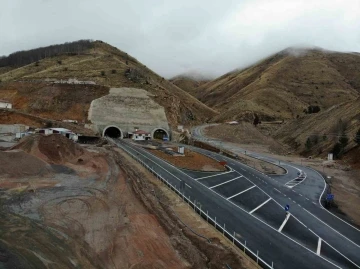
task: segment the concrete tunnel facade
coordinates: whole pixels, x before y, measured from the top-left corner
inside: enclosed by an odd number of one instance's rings
[[[90,106],[88,119],[92,122],[91,127],[92,129],[103,136],[109,136],[119,138],[123,138],[128,137],[128,133],[134,132],[136,128],[150,133],[152,138],[156,138],[160,139],[164,136],[171,138],[171,133],[164,108],[158,104],[152,99],[153,95],[142,89],[130,88],[111,88],[109,94],[100,98],[93,100]]]

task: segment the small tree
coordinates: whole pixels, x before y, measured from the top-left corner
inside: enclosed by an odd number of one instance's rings
[[[307,150],[310,150],[312,146],[312,142],[309,136],[306,141],[305,146]]]
[[[254,121],[253,120],[253,125],[256,127],[260,122],[260,120],[257,114],[255,114]]]
[[[356,134],[355,137],[354,141],[359,145],[360,145],[360,129],[359,129]]]
[[[347,136],[345,135],[347,134],[341,134],[343,135],[339,138],[339,142],[344,149],[348,144],[349,140]]]
[[[335,158],[339,158],[341,155],[343,150],[342,146],[339,142],[335,144],[333,149],[332,152]]]

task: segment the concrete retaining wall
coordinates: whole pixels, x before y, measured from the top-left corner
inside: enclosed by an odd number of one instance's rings
[[[165,129],[169,134],[170,130],[164,108],[150,98],[151,94],[142,89],[130,88],[111,88],[109,94],[98,99],[93,100],[89,109],[88,118],[92,123],[92,129],[102,135],[105,129],[109,126],[118,127],[123,133],[125,135],[129,132],[133,132],[136,127],[147,132],[152,133],[156,128]]]

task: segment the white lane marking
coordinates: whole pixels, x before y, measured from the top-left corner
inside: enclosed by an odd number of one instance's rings
[[[273,198],[270,198],[264,202],[257,207],[248,213],[250,213],[251,214],[256,211],[256,210],[260,208],[272,199]]]
[[[222,185],[226,184],[235,180],[242,177],[243,176],[240,176],[235,178],[221,183],[211,187],[209,187],[210,189],[215,188]]]
[[[320,255],[321,247],[321,242],[322,240],[319,236],[317,248],[317,253],[316,251],[317,255]]]
[[[300,194],[298,195],[302,196],[304,195]]]
[[[292,214],[288,213],[285,218],[283,222],[278,230],[280,232],[281,232],[287,222],[290,217],[290,215]]]
[[[315,205],[318,205],[314,202],[311,202]]]
[[[331,229],[346,239],[352,243],[356,246],[360,248],[360,246],[358,245],[354,242],[348,238],[344,235],[340,233],[340,232],[336,230],[326,223],[313,214],[305,208],[303,208],[304,210],[318,220]]]
[[[307,197],[306,200],[309,200]]]
[[[230,197],[226,198],[228,200],[245,192],[257,186],[255,185],[253,185],[253,186],[236,194]]]
[[[198,178],[195,178],[195,180],[198,180],[212,177],[219,176],[226,174],[231,173],[233,172],[232,168],[231,170],[226,172],[212,175],[202,177]]]
[[[316,255],[316,253],[310,249],[306,247],[290,237],[282,233],[280,233],[284,236],[295,243],[312,253]],[[311,213],[304,208],[303,209],[312,215],[320,221],[339,234],[350,241],[357,246],[356,244],[336,230],[319,219]],[[252,216],[270,228],[274,230],[277,230],[265,222],[253,215],[250,216]],[[336,267],[340,268],[342,267],[340,267],[329,260],[320,255],[319,257]],[[348,258],[325,241],[324,242],[329,246],[344,257],[349,260]],[[229,202],[231,203],[236,207],[245,212],[249,213],[234,203],[230,201]],[[303,224],[300,220],[293,216],[296,220],[300,222],[304,227],[308,227],[307,226]],[[217,195],[223,198],[225,198],[223,196],[215,192],[213,192]],[[258,188],[270,197],[266,192],[259,187]],[[242,164],[248,167],[249,169],[253,169],[253,168],[244,164]],[[274,201],[282,208],[282,207],[275,199]],[[252,181],[245,177],[248,181],[254,184]],[[205,185],[200,182],[197,182],[202,185],[206,187]],[[309,229],[309,230],[317,236],[316,234]],[[351,226],[351,225],[344,221],[342,222],[344,222]],[[225,157],[225,159],[230,159],[226,157]],[[333,213],[328,212],[331,214]],[[318,172],[315,170],[314,170],[314,171]]]
[[[303,248],[307,250],[311,253],[315,255],[317,254],[312,250],[301,244],[297,241],[286,235],[282,233],[279,234],[283,235],[286,238]],[[264,221],[253,215],[250,215],[262,223],[275,231],[277,231],[277,230]],[[247,211],[236,204],[229,200],[227,201],[242,211],[248,214],[249,214]],[[341,269],[341,267],[340,267],[329,260],[328,260],[322,256],[318,256],[322,259],[336,267]],[[216,195],[222,198],[227,200],[228,199],[218,193],[213,190],[209,190],[211,191]],[[206,188],[209,188],[202,183],[197,181],[193,181],[201,185]],[[191,177],[183,172],[179,169],[175,167],[176,170],[178,170],[184,174],[188,177],[191,178]],[[298,221],[299,221],[303,226],[308,227],[305,225],[300,221],[296,218],[294,218]],[[259,189],[261,190],[267,195],[270,197],[267,193],[260,188]],[[274,201],[282,208],[282,207],[275,199]],[[244,176],[248,181],[252,183],[251,181]],[[240,173],[235,170],[237,173],[241,175]],[[230,159],[226,157],[225,157],[225,159]],[[249,169],[253,169],[250,166]]]
[[[275,190],[280,193],[282,192],[277,189],[275,187],[274,190]]]

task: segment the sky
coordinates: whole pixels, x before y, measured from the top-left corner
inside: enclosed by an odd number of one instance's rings
[[[126,52],[162,76],[167,78],[186,73],[194,73],[212,77],[218,76],[237,68],[245,67],[265,57],[291,46],[309,47],[316,46],[331,50],[349,52],[360,52],[360,0],[186,0],[42,0],[0,0],[0,55],[7,55],[13,52],[83,39],[101,40]]]

